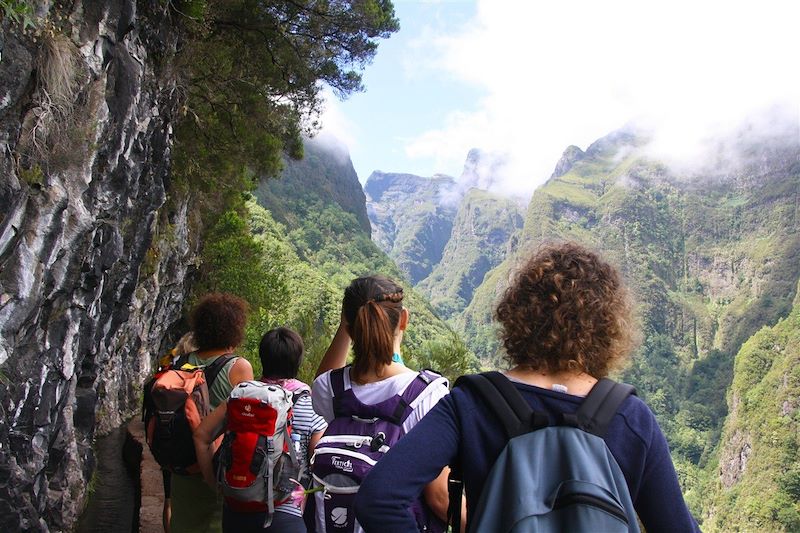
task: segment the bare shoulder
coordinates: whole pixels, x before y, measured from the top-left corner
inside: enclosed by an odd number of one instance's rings
[[[243,381],[252,380],[254,379],[253,371],[251,363],[245,357],[238,357],[231,368],[229,375],[229,379],[232,385],[235,385]]]

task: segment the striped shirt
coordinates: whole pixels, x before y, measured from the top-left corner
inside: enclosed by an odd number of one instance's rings
[[[308,450],[311,437],[314,433],[324,431],[327,427],[326,421],[313,410],[311,397],[306,394],[298,399],[293,408],[292,431],[299,434],[301,438],[300,442],[301,446],[302,457],[305,463],[305,478],[309,479],[310,475],[309,455]],[[283,512],[302,517],[305,498],[304,489],[299,486],[293,495],[292,500],[276,507],[276,511]]]

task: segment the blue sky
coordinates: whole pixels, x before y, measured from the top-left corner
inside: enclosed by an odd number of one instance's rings
[[[339,131],[349,146],[353,163],[362,182],[375,170],[430,175],[437,172],[455,174],[461,173],[461,167],[436,168],[434,157],[409,158],[405,153],[405,144],[425,130],[437,127],[445,122],[449,113],[457,109],[474,110],[482,92],[480,88],[457,79],[450,73],[420,66],[427,52],[425,46],[431,35],[454,33],[475,15],[476,3],[464,1],[424,2],[423,1],[395,1],[395,9],[401,25],[401,30],[379,44],[378,52],[372,64],[362,73],[366,92],[353,94],[346,101],[332,103],[347,119],[347,134]]]
[[[395,7],[402,29],[380,45],[374,61],[364,72],[365,93],[354,94],[344,102],[331,98],[322,117],[324,129],[346,142],[362,183],[374,169],[430,176],[440,172],[458,177],[468,150],[474,147],[506,154],[510,161],[497,183],[502,192],[526,195],[546,180],[564,149],[571,143],[583,148],[603,135],[632,121],[653,128],[653,149],[660,155],[688,161],[701,159],[709,140],[735,128],[746,117],[780,103],[791,120],[800,122],[800,70],[798,66],[800,3],[796,0],[702,0],[643,1],[639,0],[576,0],[556,2],[516,0],[424,1],[396,0]]]

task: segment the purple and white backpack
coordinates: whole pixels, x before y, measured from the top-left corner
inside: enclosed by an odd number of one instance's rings
[[[447,380],[440,375],[429,370],[421,370],[417,376],[402,392],[379,403],[370,405],[360,402],[353,392],[348,379],[345,387],[345,372],[349,372],[349,366],[331,371],[330,379],[333,396],[333,411],[335,416],[317,445],[312,460],[312,475],[314,487],[319,490],[315,494],[317,533],[359,533],[363,531],[354,518],[353,503],[362,481],[377,462],[405,433],[402,425],[416,406],[416,401],[427,387],[436,384],[447,386]],[[445,531],[445,524],[433,515],[422,500],[412,506],[420,531],[439,533]]]

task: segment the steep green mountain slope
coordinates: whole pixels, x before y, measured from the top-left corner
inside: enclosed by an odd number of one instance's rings
[[[456,321],[471,348],[486,366],[502,365],[490,314],[498,294],[503,290],[510,270],[544,239],[573,239],[593,246],[620,265],[636,296],[644,335],[641,348],[621,377],[633,383],[656,413],[667,434],[693,510],[700,514],[708,485],[715,475],[704,467],[713,461],[722,423],[727,412],[724,395],[732,379],[733,359],[743,342],[765,325],[771,325],[789,312],[800,272],[800,201],[800,148],[794,139],[735,140],[719,152],[728,155],[723,170],[707,170],[697,175],[679,175],[647,155],[644,138],[622,130],[597,141],[584,154],[569,148],[553,177],[533,195],[516,253],[488,275],[465,311]]]
[[[439,262],[450,235],[460,193],[455,192],[455,181],[447,176],[437,176],[426,178],[408,174],[385,173],[377,171],[371,174],[364,187],[369,207],[369,214],[372,225],[372,237],[379,247],[391,257],[413,285],[425,278]]]
[[[258,333],[277,325],[287,324],[303,333],[308,349],[308,359],[303,369],[303,376],[310,377],[333,334],[338,323],[342,292],[352,278],[377,273],[388,275],[405,285],[406,297],[404,303],[413,314],[404,345],[404,355],[410,367],[432,367],[454,377],[465,371],[470,361],[463,343],[443,321],[436,317],[427,301],[406,282],[396,265],[371,241],[363,193],[347,153],[313,140],[305,145],[306,159],[299,161],[287,160],[281,178],[262,181],[255,192],[255,200],[248,203],[250,230],[258,250],[261,284],[268,284],[260,312],[260,321],[252,325],[252,335],[248,335],[250,353],[255,356]],[[217,242],[225,242],[224,236],[217,235]],[[244,268],[236,268],[239,278]]]
[[[358,180],[346,147],[336,140],[326,136],[322,138],[305,139],[304,143],[303,158],[299,160],[285,160],[281,180],[260,181],[255,192],[260,204],[267,206],[277,220],[292,227],[301,225],[301,220],[318,209],[322,212],[328,205],[337,206],[342,210],[353,215],[361,229],[368,234],[371,230],[365,204],[366,198]]]
[[[706,531],[800,531],[800,411],[800,302],[796,302],[792,313],[773,327],[765,327],[748,340],[736,356],[733,382],[728,395],[729,414],[722,437],[719,460],[710,466],[718,476],[713,484],[712,504],[707,510]]]
[[[504,260],[508,252],[510,239],[523,225],[523,211],[520,205],[515,201],[473,188],[468,191],[462,199],[453,223],[451,234],[441,259],[429,276],[418,284],[417,288],[428,297],[440,316],[448,318],[462,311],[471,300],[475,288],[482,283],[486,273]]]
[[[500,282],[512,265],[543,240],[570,238],[593,245],[621,265],[639,297],[643,325],[648,333],[667,334],[688,360],[705,357],[713,348],[731,354],[761,325],[788,312],[795,289],[791,281],[798,270],[797,198],[800,169],[797,145],[767,148],[760,144],[743,148],[746,157],[734,170],[724,175],[677,176],[662,164],[644,156],[643,140],[628,132],[617,132],[593,144],[563,175],[555,175],[532,196],[517,252],[487,277],[460,321],[467,328],[487,323],[492,303],[503,286]],[[491,346],[479,354],[490,359],[495,350]]]

